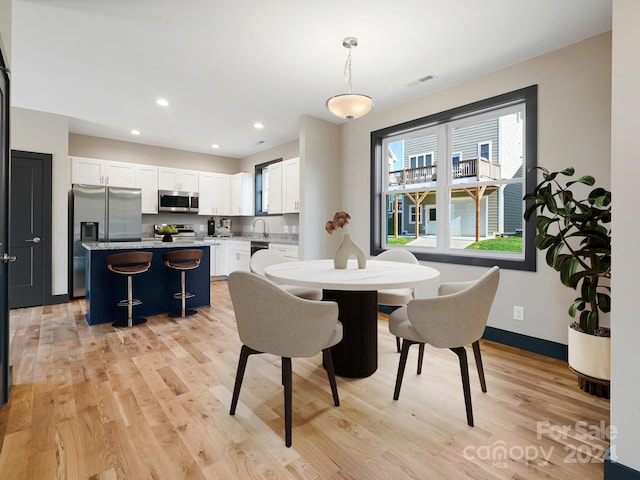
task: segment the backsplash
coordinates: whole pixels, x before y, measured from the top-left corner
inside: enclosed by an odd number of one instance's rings
[[[264,229],[268,234],[268,240],[278,239],[287,242],[298,242],[298,214],[287,214],[282,215],[253,217],[225,217],[231,219],[232,223],[231,229],[233,236],[238,236],[259,239],[263,238],[263,220],[265,223]],[[207,236],[207,221],[212,217],[199,215],[163,212],[155,215],[142,214],[142,238],[154,237],[154,224],[193,224],[196,235],[200,237]],[[257,223],[255,233],[253,227],[255,220],[260,219]]]

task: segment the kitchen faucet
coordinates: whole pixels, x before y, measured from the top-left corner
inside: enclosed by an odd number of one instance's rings
[[[263,231],[262,235],[266,238],[268,235],[268,230],[266,221],[262,218],[259,217],[254,220],[253,227],[254,233],[256,224],[259,220],[262,221],[263,225]]]

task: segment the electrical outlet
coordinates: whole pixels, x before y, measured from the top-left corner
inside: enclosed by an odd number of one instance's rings
[[[520,306],[515,306],[514,304],[513,311],[513,316],[514,320],[520,321],[524,321],[524,307]]]

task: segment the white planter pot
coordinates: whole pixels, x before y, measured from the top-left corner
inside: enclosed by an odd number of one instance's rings
[[[568,326],[568,360],[569,364],[574,370],[590,377],[605,380],[610,380],[611,338],[585,334],[574,329]]]

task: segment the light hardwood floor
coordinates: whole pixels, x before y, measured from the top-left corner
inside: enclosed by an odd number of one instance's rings
[[[14,386],[9,403],[0,411],[0,479],[14,479],[306,479],[598,479],[603,477],[602,455],[610,443],[601,428],[609,425],[609,402],[581,392],[565,363],[490,342],[481,343],[489,392],[482,394],[471,354],[470,365],[475,428],[467,427],[457,357],[450,351],[427,347],[422,376],[415,375],[416,349],[411,351],[399,401],[392,400],[398,355],[384,315],[379,320],[379,368],[369,379],[337,379],[342,406],[334,407],[320,357],[293,361],[293,446],[289,449],[284,446],[283,399],[279,359],[268,355],[250,356],[236,417],[228,414],[240,346],[225,281],[212,283],[212,308],[202,308],[197,315],[176,321],[165,316],[150,317],[146,326],[116,330],[109,325],[88,327],[83,316],[84,301],[11,311],[11,360],[14,370]]]

